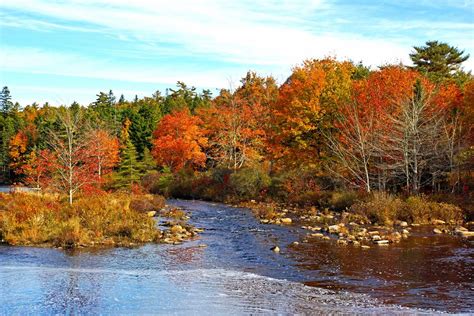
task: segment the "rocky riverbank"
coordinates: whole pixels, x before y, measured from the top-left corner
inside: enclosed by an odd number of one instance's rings
[[[304,208],[288,205],[269,203],[262,203],[253,201],[242,203],[238,206],[250,208],[259,221],[263,224],[286,225],[296,226],[306,231],[306,235],[302,240],[294,241],[293,244],[306,243],[315,238],[334,242],[338,245],[360,247],[365,250],[373,246],[388,246],[392,244],[401,242],[409,237],[413,228],[422,225],[432,225],[432,236],[443,234],[450,234],[468,240],[474,240],[474,222],[463,223],[458,221],[447,222],[436,218],[429,223],[410,223],[398,220],[389,226],[371,222],[367,217],[345,211],[339,212],[327,210],[319,210],[314,207]]]

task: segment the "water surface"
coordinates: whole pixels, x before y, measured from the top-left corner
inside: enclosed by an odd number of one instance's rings
[[[305,231],[295,227],[284,227],[259,224],[249,211],[206,202],[173,200],[169,202],[191,211],[193,224],[206,229],[200,239],[179,245],[148,245],[131,249],[123,248],[66,252],[60,250],[22,247],[0,247],[0,314],[159,314],[295,314],[345,313],[374,314],[429,314],[441,311],[470,313],[474,311],[473,297],[474,251],[471,244],[453,237],[424,238],[427,233],[421,230],[406,242],[390,247],[374,247],[368,250],[339,246],[332,242],[316,240],[296,246],[288,246],[294,241],[304,239]],[[270,248],[277,244],[282,250],[280,254],[273,253]]]

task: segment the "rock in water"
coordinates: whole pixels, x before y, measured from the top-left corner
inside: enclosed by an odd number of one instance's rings
[[[282,224],[290,224],[292,223],[292,219],[290,218],[283,218],[280,220]]]
[[[433,233],[438,234],[442,234],[442,231],[440,229],[436,228],[434,230],[433,228]]]
[[[279,253],[280,252],[280,248],[277,246],[275,246],[270,249],[276,253]]]
[[[333,226],[329,226],[328,229],[330,233],[339,233],[340,227],[339,225],[331,225]]]

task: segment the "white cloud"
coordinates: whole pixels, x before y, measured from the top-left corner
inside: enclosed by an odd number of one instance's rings
[[[149,0],[73,0],[69,1],[49,0],[16,0],[0,2],[0,8],[6,9],[0,16],[0,25],[46,31],[64,30],[99,33],[116,38],[124,42],[122,56],[137,60],[141,58],[147,59],[135,65],[117,62],[117,58],[100,57],[35,48],[19,48],[3,45],[0,54],[1,68],[10,71],[146,83],[173,85],[178,79],[199,87],[226,87],[229,77],[236,79],[241,77],[249,68],[267,74],[269,70],[282,81],[290,72],[290,68],[306,58],[333,56],[343,59],[350,59],[374,66],[389,63],[410,62],[408,55],[413,44],[412,38],[395,37],[394,30],[426,30],[426,34],[440,30],[458,40],[453,44],[474,53],[473,23],[418,21],[398,21],[380,19],[372,27],[380,32],[388,31],[386,38],[358,35],[351,27],[351,17],[343,12],[338,15],[348,19],[328,20],[325,14],[339,9],[326,0],[264,0],[260,1],[194,0],[167,1]],[[191,66],[160,63],[160,58],[168,56],[181,58],[185,61],[190,57],[201,57],[227,65],[218,69],[216,65],[207,71],[205,65]],[[348,27],[343,31],[328,33],[331,23],[340,23]],[[466,63],[466,69],[474,69],[474,55]],[[16,12],[15,16],[7,16],[8,10]],[[472,4],[472,0],[467,0],[464,4]],[[18,20],[18,12],[22,12]]]
[[[286,66],[293,65],[308,57],[323,57],[329,54],[334,54],[359,60],[360,59],[371,65],[395,61],[406,56],[407,50],[403,45],[388,39],[373,39],[357,36],[357,43],[351,32],[326,34],[308,29],[304,22],[312,12],[325,10],[331,6],[322,0],[310,1],[285,1],[267,0],[251,5],[249,1],[229,1],[207,0],[197,2],[190,0],[172,2],[139,0],[135,1],[121,0],[111,2],[102,0],[69,1],[17,0],[2,4],[6,7],[25,10],[57,19],[66,19],[76,22],[91,24],[105,32],[114,32],[117,37],[126,38],[134,38],[154,46],[164,42],[177,44],[188,54],[207,56],[223,61],[249,65],[273,65]]]

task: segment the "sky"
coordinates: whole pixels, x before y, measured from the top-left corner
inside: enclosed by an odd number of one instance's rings
[[[474,70],[474,0],[305,0],[176,0],[172,1],[150,0],[0,0],[0,85],[9,87],[14,101],[24,105],[33,103],[69,104],[75,101],[85,105],[95,100],[97,92],[112,89],[117,96],[123,95],[128,99],[150,95],[157,90],[175,87],[178,80],[201,89],[209,89],[216,95],[221,88],[235,87],[249,69],[263,75],[272,75],[281,83],[289,76],[292,68],[308,58],[321,58],[332,56],[340,60],[361,61],[372,68],[389,63],[410,64],[409,54],[414,46],[421,46],[428,40],[439,40],[464,50],[473,56],[463,65],[466,70]]]

